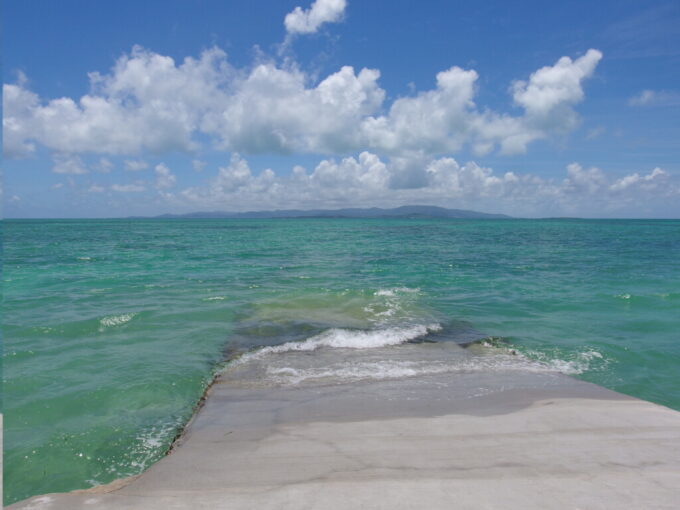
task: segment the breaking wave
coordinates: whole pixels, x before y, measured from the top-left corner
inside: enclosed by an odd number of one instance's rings
[[[112,327],[116,326],[121,325],[128,322],[134,318],[136,314],[132,313],[120,314],[122,315],[108,316],[103,318],[99,320],[101,328],[108,327]]]
[[[439,323],[425,325],[418,325],[370,330],[354,330],[334,328],[299,342],[287,342],[280,345],[264,347],[243,356],[244,360],[269,354],[296,351],[313,351],[323,347],[330,348],[365,349],[369,349],[397,345],[425,336],[431,332],[439,331],[443,328]]]

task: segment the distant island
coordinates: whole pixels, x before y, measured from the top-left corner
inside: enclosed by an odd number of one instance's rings
[[[508,219],[512,217],[502,214],[493,214],[473,211],[469,210],[451,209],[433,206],[413,205],[408,205],[395,208],[349,208],[330,210],[323,209],[309,210],[282,210],[238,212],[223,212],[219,211],[205,212],[197,212],[182,214],[165,214],[152,217],[162,219],[189,219],[210,218],[243,219],[297,218],[421,218],[425,219],[432,218],[465,219]]]

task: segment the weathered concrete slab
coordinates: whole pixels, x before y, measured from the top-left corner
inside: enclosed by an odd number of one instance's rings
[[[621,395],[590,384],[555,374],[473,372],[322,386],[242,387],[225,379],[214,386],[203,409],[191,423],[178,448],[139,477],[114,486],[71,493],[40,496],[12,505],[11,509],[297,509],[570,509],[676,509],[680,498],[680,412]]]

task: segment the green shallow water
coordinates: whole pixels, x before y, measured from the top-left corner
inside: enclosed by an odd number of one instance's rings
[[[161,457],[225,357],[260,346],[307,340],[332,328],[361,331],[439,323],[444,328],[432,338],[457,341],[491,335],[505,338],[524,357],[619,391],[680,410],[680,221],[589,221],[511,220],[495,221],[298,219],[294,220],[162,220],[6,221],[4,225],[4,326],[5,498],[6,504],[35,494],[81,488],[137,473]]]

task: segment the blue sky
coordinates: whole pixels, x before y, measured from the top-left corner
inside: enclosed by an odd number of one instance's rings
[[[109,217],[209,210],[241,210],[430,204],[523,216],[680,217],[680,5],[676,2],[494,2],[318,0],[314,1],[61,1],[35,1],[5,3],[3,124],[4,160],[4,214],[8,217]]]

